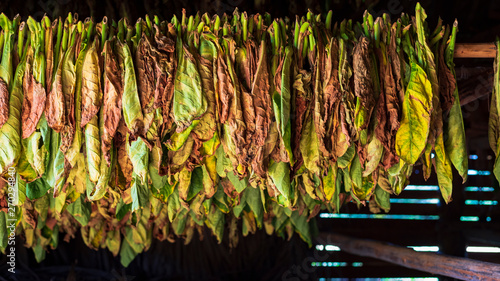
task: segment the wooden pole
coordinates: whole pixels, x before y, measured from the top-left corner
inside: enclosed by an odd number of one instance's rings
[[[405,267],[431,273],[464,280],[500,280],[500,264],[478,261],[465,258],[448,256],[434,253],[415,252],[414,250],[398,246],[396,246],[380,242],[353,238],[338,234],[324,233],[320,235],[323,240],[329,243],[337,246],[343,251],[356,255],[370,257],[382,260]]]
[[[496,48],[495,43],[457,43],[455,47],[455,52],[454,57],[457,58],[495,58],[496,54]]]

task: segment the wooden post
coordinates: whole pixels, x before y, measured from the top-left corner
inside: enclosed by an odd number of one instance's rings
[[[321,236],[322,240],[340,247],[341,250],[352,254],[379,259],[405,267],[431,273],[463,280],[500,280],[500,264],[491,263],[478,261],[465,258],[455,257],[432,253],[416,252],[410,249],[374,241],[353,238],[337,234],[323,233]]]
[[[455,47],[455,51],[454,56],[456,58],[495,58],[496,54],[496,48],[495,43],[457,43]]]

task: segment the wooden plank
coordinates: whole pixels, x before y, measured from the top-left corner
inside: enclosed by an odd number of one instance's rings
[[[495,58],[496,54],[496,47],[494,43],[457,43],[455,47],[455,52],[454,57],[457,58]]]
[[[477,261],[469,259],[449,256],[432,253],[416,252],[410,249],[374,241],[358,239],[336,234],[323,233],[321,237],[335,245],[339,246],[342,250],[350,253],[379,259],[409,268],[463,280],[500,280],[500,264]]]

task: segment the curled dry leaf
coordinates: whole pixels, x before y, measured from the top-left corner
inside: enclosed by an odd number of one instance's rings
[[[45,108],[46,96],[45,88],[41,84],[36,81],[32,73],[31,64],[27,64],[26,70],[23,79],[23,90],[24,94],[22,116],[22,138],[24,139],[29,137],[35,130],[39,120]]]
[[[103,112],[104,125],[103,128],[101,144],[104,157],[108,165],[111,165],[110,150],[121,119],[122,99],[123,88],[121,75],[122,71],[119,67],[118,61],[111,47],[110,41],[107,41],[104,46],[104,50],[103,51],[105,60],[104,63],[104,77]]]
[[[137,75],[137,86],[142,109],[145,114],[152,112],[154,108],[154,99],[156,85],[155,81],[160,77],[155,77],[156,73],[155,69],[158,64],[158,59],[156,53],[159,52],[155,50],[150,41],[144,33],[137,47],[135,63],[136,63]]]
[[[9,94],[8,87],[4,80],[0,77],[0,128],[7,122],[9,115]]]
[[[51,89],[47,96],[45,111],[45,115],[49,126],[58,133],[62,131],[66,122],[65,102],[64,98],[62,82],[62,61],[60,61],[56,70],[55,78],[52,84]]]

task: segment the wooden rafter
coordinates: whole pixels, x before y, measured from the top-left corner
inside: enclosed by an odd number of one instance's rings
[[[387,244],[380,242],[354,238],[338,234],[325,233],[320,235],[321,240],[337,246],[343,251],[356,255],[374,258],[409,268],[431,273],[464,280],[500,280],[500,264],[485,262],[464,258],[444,255],[433,253],[415,252],[414,250],[398,246]]]

